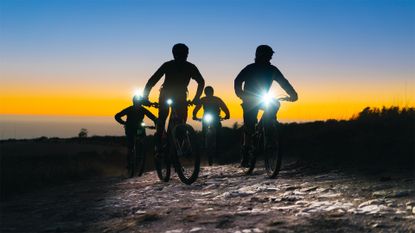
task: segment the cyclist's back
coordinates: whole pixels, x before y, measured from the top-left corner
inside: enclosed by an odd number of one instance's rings
[[[187,61],[180,61],[172,60],[165,63],[160,67],[158,72],[163,72],[165,75],[164,83],[162,85],[162,90],[172,94],[172,95],[179,94],[187,92],[187,87],[189,84],[192,77],[199,77],[199,71],[195,65]],[[150,79],[149,83],[154,80]]]
[[[270,90],[271,85],[274,80],[279,80],[283,77],[281,73],[278,68],[269,63],[252,63],[244,68],[240,73],[236,81],[242,80],[245,82],[244,87],[244,91],[247,96],[245,97],[249,97],[249,96],[258,98],[258,94],[259,95]]]
[[[193,119],[198,119],[197,114],[200,108],[203,107],[204,115],[208,113],[217,120],[217,121],[220,125],[220,114],[222,110],[225,114],[225,119],[229,119],[230,117],[229,109],[228,108],[222,99],[218,97],[213,95],[214,94],[214,90],[211,86],[207,86],[205,89],[205,96],[201,98],[199,103],[196,106],[193,112]]]
[[[133,145],[135,136],[137,135],[137,130],[140,128],[144,118],[146,116],[152,120],[155,124],[157,122],[157,118],[148,110],[145,107],[141,106],[142,102],[141,98],[137,96],[134,96],[133,101],[133,105],[126,108],[121,111],[115,115],[115,120],[119,123],[125,126],[125,132],[127,139],[128,147],[131,149]],[[126,120],[121,119],[126,115]]]

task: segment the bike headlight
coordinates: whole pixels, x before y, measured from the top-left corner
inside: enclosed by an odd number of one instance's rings
[[[167,99],[166,103],[169,105],[172,105],[173,101],[172,99]]]
[[[203,118],[203,120],[207,123],[211,123],[213,120],[213,116],[210,114],[205,114]]]
[[[133,94],[135,94],[133,95],[140,99],[143,97],[143,91],[144,93],[143,89],[135,89]]]
[[[143,127],[146,125],[145,122],[142,122],[141,125]]]
[[[262,98],[262,102],[266,105],[264,106],[267,106],[272,102],[273,98],[271,94],[269,93],[265,93],[264,95],[263,93],[261,100]]]

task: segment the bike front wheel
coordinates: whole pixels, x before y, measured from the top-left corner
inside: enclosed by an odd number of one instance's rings
[[[277,123],[276,123],[267,129],[264,129],[263,138],[263,152],[265,163],[265,169],[267,173],[268,177],[273,179],[276,178],[281,168],[282,162],[281,141],[280,134]]]
[[[175,158],[175,168],[179,178],[183,183],[188,184],[192,184],[198,177],[200,169],[200,158],[199,147],[195,132],[191,126],[187,124],[178,124],[172,131],[172,139],[174,148],[172,157]]]
[[[171,168],[171,163],[170,161],[168,145],[164,145],[160,148],[159,152],[156,153],[154,157],[156,170],[158,176],[160,180],[164,182],[168,182],[170,180]]]

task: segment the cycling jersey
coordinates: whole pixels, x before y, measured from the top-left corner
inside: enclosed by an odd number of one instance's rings
[[[195,79],[199,83],[205,83],[199,71],[195,65],[189,62],[185,61],[181,61],[171,60],[172,61],[165,62],[153,75],[149,80],[145,88],[145,95],[148,95],[150,89],[160,80],[163,75],[165,75],[164,81],[162,85],[162,90],[168,95],[174,96],[178,94],[185,93],[187,92],[187,87],[189,83],[191,78]],[[203,86],[201,88],[203,91]]]
[[[274,81],[278,82],[281,87],[286,91],[288,95],[293,96],[297,96],[297,94],[289,82],[284,77],[277,67],[274,66],[270,63],[261,63],[253,63],[245,67],[238,75],[235,80],[234,85],[235,92],[237,96],[241,98],[245,101],[256,101],[259,97],[261,95],[268,92],[270,88],[273,80]],[[244,81],[244,86],[242,90],[242,84]]]
[[[124,123],[119,121],[123,116],[127,116],[127,118],[125,122],[125,126],[126,132],[133,132],[137,131],[138,128],[141,127],[141,123],[142,123],[145,115],[155,122],[157,119],[152,113],[145,108],[141,106],[137,107],[133,106],[130,106],[115,115],[116,120],[121,123]]]

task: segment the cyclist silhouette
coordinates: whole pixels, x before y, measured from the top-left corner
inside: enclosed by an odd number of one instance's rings
[[[196,104],[199,100],[204,88],[204,80],[197,67],[193,64],[187,61],[189,51],[187,45],[179,43],[174,45],[172,49],[174,60],[166,62],[152,75],[145,86],[143,96],[148,102],[148,96],[151,90],[160,79],[165,75],[164,82],[160,90],[158,120],[156,134],[156,149],[158,149],[160,145],[163,132],[165,128],[165,123],[169,113],[169,105],[166,103],[169,98],[175,102],[174,106],[179,117],[181,119],[186,123],[187,117],[187,87],[191,79],[194,79],[198,85],[196,93],[190,104]]]
[[[261,94],[268,93],[273,81],[275,81],[286,91],[289,96],[285,99],[293,102],[298,99],[298,95],[292,86],[277,67],[273,66],[270,62],[274,53],[271,47],[267,45],[261,45],[257,47],[255,56],[255,62],[247,66],[239,73],[234,82],[234,89],[237,96],[243,101],[242,106],[243,110],[244,128],[244,140],[242,148],[242,157],[241,166],[247,166],[247,154],[249,151],[252,144],[251,140],[251,136],[254,131],[258,113],[261,106]],[[269,115],[275,116],[279,108],[271,108],[267,110]],[[242,89],[243,82],[244,84]]]
[[[193,111],[193,119],[196,120],[202,120],[196,116],[199,110],[203,107],[205,117],[207,113],[209,114],[213,117],[212,122],[214,122],[217,128],[221,128],[220,115],[220,114],[222,110],[225,114],[225,115],[224,119],[228,119],[230,118],[230,114],[229,110],[224,102],[219,97],[215,96],[214,95],[214,90],[211,86],[207,86],[204,91],[205,95],[206,96],[201,98],[199,103],[197,103]],[[202,131],[204,132],[206,127],[206,123],[204,121],[202,124]]]
[[[138,96],[133,96],[133,105],[128,107],[124,109],[120,112],[115,115],[115,120],[120,124],[124,125],[127,142],[129,153],[132,151],[137,134],[142,133],[144,134],[145,132],[141,125],[145,116],[149,118],[156,124],[158,119],[148,110],[142,106],[143,102],[142,98]],[[127,117],[125,121],[121,118],[125,116]]]

